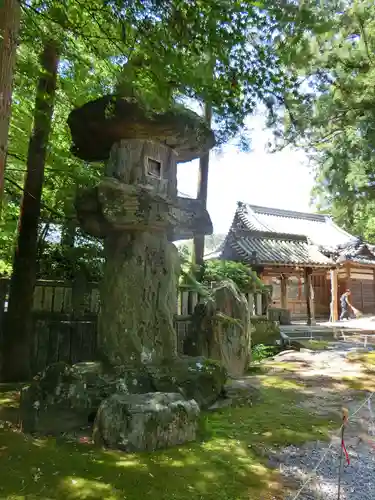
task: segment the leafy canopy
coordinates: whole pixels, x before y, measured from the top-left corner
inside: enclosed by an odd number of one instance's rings
[[[66,224],[66,218],[74,218],[73,200],[77,188],[95,183],[102,172],[102,164],[88,165],[72,156],[70,152],[70,137],[66,122],[68,114],[73,108],[102,95],[130,85],[132,92],[143,96],[151,106],[164,106],[172,99],[192,99],[212,104],[219,142],[234,136],[242,128],[245,116],[252,112],[259,101],[268,101],[271,97],[281,102],[286,90],[293,91],[297,80],[285,65],[284,39],[293,39],[295,46],[304,40],[304,33],[315,29],[325,21],[321,8],[312,1],[305,1],[301,7],[291,0],[256,1],[244,0],[192,0],[186,3],[175,0],[94,0],[87,2],[80,0],[22,0],[22,27],[14,82],[12,115],[6,174],[6,198],[1,233],[0,259],[3,267],[9,269],[16,232],[17,212],[20,202],[30,132],[32,126],[35,90],[40,68],[38,58],[46,39],[52,38],[59,43],[61,53],[57,94],[45,173],[43,192],[42,221],[48,223]]]
[[[283,116],[278,115],[272,124],[278,127],[277,133],[286,141],[305,148],[311,159],[315,174],[314,200],[322,210],[330,211],[339,224],[352,233],[375,242],[375,155],[375,88],[373,83],[375,75],[375,3],[365,0],[344,2],[340,9],[326,9],[331,25],[331,30],[308,39],[305,47],[289,61],[290,66],[300,77],[303,99],[288,95],[289,113]]]

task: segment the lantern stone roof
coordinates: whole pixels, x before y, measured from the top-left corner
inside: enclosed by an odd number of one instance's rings
[[[198,158],[201,154],[210,150],[215,144],[214,134],[201,117],[194,112],[177,104],[167,111],[159,112],[144,109],[134,98],[108,95],[89,102],[71,112],[68,118],[73,143],[72,151],[75,156],[87,161],[103,161],[108,159],[111,148],[115,142],[128,139],[146,139],[165,144],[177,152],[177,162],[185,162]]]

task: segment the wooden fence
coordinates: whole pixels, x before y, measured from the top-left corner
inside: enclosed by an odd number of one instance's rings
[[[34,292],[32,324],[31,364],[33,373],[37,373],[49,364],[58,361],[64,361],[71,363],[95,359],[97,344],[97,319],[100,306],[100,297],[97,283],[88,283],[83,280],[77,280],[73,282],[38,280]],[[185,288],[180,288],[176,308],[175,322],[179,352],[182,352],[183,341],[186,335],[194,309],[199,300],[198,292]],[[7,310],[7,303],[9,284],[9,280],[0,278],[0,340],[2,335],[2,321]],[[261,298],[249,296],[248,300],[253,312],[261,315]]]

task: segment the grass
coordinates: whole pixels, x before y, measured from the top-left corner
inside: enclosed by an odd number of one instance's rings
[[[365,352],[361,353],[357,352],[353,352],[348,354],[348,359],[353,362],[359,362],[371,369],[375,369],[375,352],[373,351],[371,352]]]
[[[327,349],[330,343],[328,341],[318,340],[308,340],[304,341],[300,341],[300,342],[305,348],[316,351],[325,350]]]
[[[344,381],[346,385],[350,388],[354,390],[369,391],[375,391],[375,352],[353,352],[348,354],[348,360],[354,363],[361,363],[363,367],[363,370],[361,374],[355,377],[344,377]]]
[[[54,439],[34,439],[24,435],[15,428],[3,423],[0,433],[0,468],[2,475],[0,486],[0,499],[34,500],[39,499],[94,500],[104,498],[110,500],[138,500],[146,497],[158,500],[184,500],[213,499],[220,500],[281,499],[285,497],[285,487],[276,471],[267,467],[267,459],[262,457],[262,451],[271,447],[297,444],[326,437],[329,429],[339,423],[311,415],[298,404],[304,397],[302,385],[276,376],[260,376],[261,400],[251,407],[232,408],[203,415],[203,435],[200,441],[190,445],[153,453],[126,454],[103,451],[86,444],[58,442]],[[17,406],[17,392],[12,388],[0,386],[0,416]]]

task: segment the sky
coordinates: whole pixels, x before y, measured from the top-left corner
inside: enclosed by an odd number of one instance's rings
[[[208,208],[214,227],[214,234],[227,232],[232,221],[237,201],[269,207],[299,211],[312,212],[313,208],[310,204],[310,195],[313,184],[313,178],[304,152],[288,149],[273,154],[266,151],[266,146],[271,136],[271,132],[266,130],[263,117],[259,115],[248,120],[247,125],[250,130],[252,147],[250,153],[242,153],[233,145],[226,145],[219,154],[213,152],[210,156],[208,191]],[[198,175],[198,160],[178,165],[178,190],[183,193],[196,198]]]

